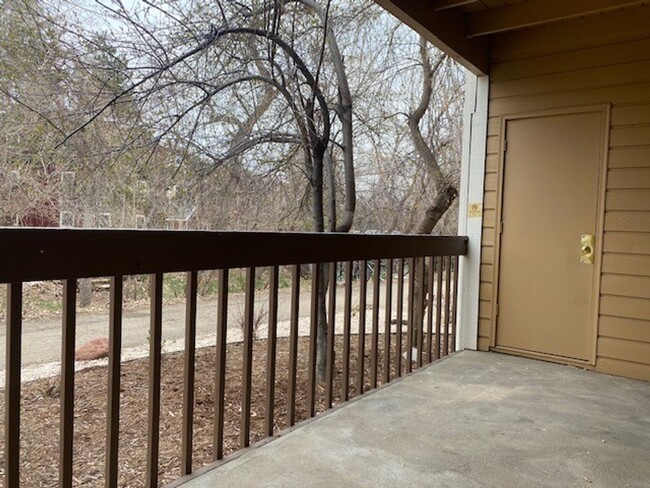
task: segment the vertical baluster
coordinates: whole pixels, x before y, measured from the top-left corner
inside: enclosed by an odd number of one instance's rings
[[[402,332],[403,310],[404,286],[404,259],[400,258],[398,261],[398,273],[397,296],[397,304],[396,317],[397,321],[396,328],[396,377],[402,377]]]
[[[316,387],[316,366],[317,346],[319,303],[319,296],[321,284],[321,279],[320,264],[314,263],[312,266],[312,273],[311,277],[312,281],[311,307],[310,318],[309,358],[308,371],[308,391],[307,404],[309,417],[315,417]]]
[[[437,274],[436,287],[436,338],[434,354],[435,359],[441,358],[441,338],[442,316],[442,297],[443,293],[442,284],[442,275],[443,271],[442,264],[442,257],[438,257],[436,260],[436,276]]]
[[[344,307],[343,349],[342,386],[342,395],[343,401],[347,401],[349,398],[349,384],[350,348],[351,321],[352,299],[352,262],[347,262],[345,270],[345,284]]]
[[[394,259],[387,259],[386,278],[386,289],[385,312],[384,346],[383,382],[387,384],[390,380],[390,364],[391,356],[390,352],[391,346],[391,333],[392,299],[393,260]]]
[[[72,488],[73,474],[73,449],[74,427],[74,379],[76,319],[76,289],[77,283],[75,279],[64,280],[63,293],[63,319],[61,365],[61,384],[60,388],[61,394],[60,440],[59,453],[60,460],[59,471],[59,487],[64,488]]]
[[[252,382],[253,342],[254,310],[255,286],[255,267],[250,267],[246,269],[245,296],[245,312],[244,310],[245,324],[243,338],[242,392],[241,402],[240,433],[240,448],[248,447],[250,443],[250,425]]]
[[[157,488],[158,482],[160,406],[161,366],[162,328],[163,277],[163,273],[157,273],[150,278],[151,300],[150,346],[149,371],[148,434],[147,465],[147,478],[146,487],[151,488]]]
[[[218,272],[218,288],[216,350],[215,398],[215,409],[213,443],[213,460],[219,460],[223,458],[224,423],[225,413],[226,364],[227,352],[227,331],[229,276],[229,269],[220,269]]]
[[[123,277],[119,275],[111,278],[110,289],[109,322],[109,345],[108,368],[108,390],[106,450],[105,483],[106,488],[118,488],[118,472],[119,460],[118,456],[119,442],[120,408],[121,361],[122,327],[123,281]]]
[[[377,387],[377,375],[378,349],[379,327],[379,308],[380,286],[380,269],[381,261],[376,259],[373,263],[374,267],[373,286],[373,312],[372,321],[371,344],[371,370],[370,372],[371,376],[370,380],[372,389]]]
[[[5,487],[19,488],[20,478],[19,474],[20,466],[20,429],[21,363],[22,335],[22,283],[9,283],[7,287],[6,343],[5,382],[5,422],[4,471]]]
[[[413,306],[418,307],[417,313],[415,315],[417,322],[415,325],[417,328],[416,334],[417,342],[417,368],[422,367],[424,355],[423,344],[423,337],[424,333],[423,329],[425,324],[425,301],[426,295],[425,272],[426,262],[424,257],[418,259],[418,277],[417,275],[419,294],[419,301]]]
[[[416,262],[414,258],[409,258],[409,289],[407,305],[408,306],[407,317],[407,340],[406,363],[406,368],[408,373],[412,372],[413,366],[413,349],[414,343],[413,339],[414,327],[414,309],[416,305],[415,298],[415,280],[416,276],[415,262]]]
[[[449,334],[450,312],[451,269],[451,259],[448,255],[444,260],[445,272],[445,307],[443,337],[443,350],[445,356],[449,354]]]
[[[367,294],[366,279],[367,281],[367,263],[365,260],[359,262],[360,274],[359,278],[360,286],[359,322],[358,331],[358,352],[357,375],[357,382],[356,389],[358,396],[364,393],[364,369],[365,337],[366,306]]]
[[[196,344],[197,295],[198,289],[198,273],[194,271],[186,273],[186,305],[185,336],[185,345],[183,383],[183,408],[181,460],[181,474],[186,475],[192,472],[193,421],[194,403],[195,360]]]
[[[459,264],[459,256],[454,256],[453,277],[453,290],[452,313],[451,336],[451,350],[452,352],[456,350],[457,320],[458,294],[458,288],[459,284],[458,280]]]
[[[292,269],[291,311],[290,324],[290,340],[289,363],[288,367],[289,372],[288,404],[287,408],[288,426],[294,426],[296,418],[296,385],[299,325],[300,282],[300,270],[299,265],[294,265]]]
[[[279,266],[273,266],[270,270],[269,295],[269,322],[267,338],[267,359],[266,382],[266,409],[265,430],[266,436],[272,436],[274,432],[275,388],[276,366],[277,340],[278,300],[279,274]]]
[[[335,331],[336,309],[336,262],[329,263],[329,297],[328,316],[327,343],[326,366],[326,387],[325,396],[326,408],[332,408],[333,389],[334,357]]]
[[[427,315],[427,348],[426,346],[427,361],[429,364],[432,360],[432,348],[434,340],[433,333],[434,303],[434,280],[435,258],[430,256],[428,267],[428,275],[427,284],[428,288]]]

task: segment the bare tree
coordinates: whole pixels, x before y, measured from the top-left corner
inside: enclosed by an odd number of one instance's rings
[[[244,2],[194,0],[188,4],[170,0],[133,2],[90,1],[85,9],[73,10],[67,0],[50,1],[46,10],[39,6],[40,0],[25,0],[21,6],[38,34],[47,25],[58,35],[56,62],[59,85],[45,83],[36,93],[0,79],[0,88],[16,107],[48,127],[48,151],[43,160],[61,159],[55,166],[57,172],[74,169],[79,174],[73,212],[93,216],[111,208],[117,225],[163,227],[170,220],[199,228],[269,228],[271,222],[284,229],[347,232],[350,228],[430,233],[455,199],[455,122],[442,114],[445,104],[455,105],[459,83],[445,84],[457,75],[449,62],[372,3],[360,0],[344,3],[331,0],[252,0]],[[329,285],[323,271],[319,297],[318,376],[324,379],[326,332],[325,294]]]
[[[60,145],[69,147],[87,129],[110,112],[127,104],[133,106],[138,117],[124,145],[132,145],[154,131],[148,161],[167,146],[180,141],[184,146],[178,165],[182,167],[188,156],[197,155],[205,162],[204,175],[232,161],[242,165],[260,164],[250,157],[262,148],[270,148],[279,157],[282,153],[278,146],[299,147],[303,156],[302,170],[308,184],[312,231],[349,231],[353,222],[356,198],[353,157],[352,120],[352,100],[342,57],[331,22],[331,2],[301,1],[251,2],[252,7],[226,2],[203,6],[216,12],[207,22],[176,11],[173,3],[147,4],[156,12],[158,21],[173,29],[174,35],[163,39],[145,22],[145,16],[121,3],[98,5],[114,18],[120,20],[134,38],[142,40],[131,48],[126,41],[115,41],[111,51],[103,51],[109,57],[116,52],[127,53],[133,60],[114,66],[127,75],[124,84],[97,91],[95,108],[75,128],[67,131]],[[332,130],[333,113],[341,125],[342,143],[337,145],[343,153],[344,191],[343,215],[337,226],[336,184]],[[327,284],[324,280],[320,288],[318,377],[324,379],[326,334],[325,295]],[[330,99],[321,87],[322,80],[332,72],[337,95]],[[218,110],[235,100],[241,112],[222,117]],[[327,193],[324,178],[326,166],[329,175]],[[318,22],[305,21],[305,11]],[[251,54],[244,59],[239,58],[242,51]],[[95,41],[92,49],[105,48]],[[81,40],[87,42],[89,36],[84,34]],[[252,94],[257,100],[249,103]]]

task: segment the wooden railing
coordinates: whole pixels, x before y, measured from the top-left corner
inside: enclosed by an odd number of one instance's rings
[[[60,393],[59,487],[73,487],[73,462],[75,390],[75,351],[77,279],[110,276],[109,349],[107,389],[105,471],[101,485],[112,488],[118,487],[120,428],[120,392],[124,277],[131,275],[150,275],[150,312],[147,446],[145,487],[159,486],[159,466],[163,303],[163,278],[166,273],[186,272],[186,313],[182,413],[182,436],[179,440],[180,476],[193,472],[193,444],[198,272],[205,270],[218,270],[216,353],[213,460],[224,458],[225,385],[229,374],[226,367],[229,293],[228,279],[233,269],[245,269],[239,447],[247,447],[251,440],[251,399],[253,366],[255,273],[258,268],[269,268],[268,299],[268,329],[265,364],[264,430],[257,438],[276,435],[276,403],[279,396],[286,395],[286,428],[300,420],[296,411],[300,293],[300,281],[311,281],[307,396],[307,417],[312,417],[335,403],[366,392],[455,350],[458,258],[467,252],[467,238],[390,235],[157,231],[5,229],[0,230],[0,283],[7,283],[4,455],[4,487],[19,488],[21,480],[21,368],[23,283],[38,280],[62,280],[62,337]],[[280,267],[290,269],[290,301],[288,381],[287,391],[275,391]],[[317,343],[319,320],[325,310],[327,331],[325,377],[319,388],[317,370]],[[336,324],[337,288],[343,288],[343,323]],[[353,312],[353,293],[359,293],[358,319]],[[380,325],[380,299],[383,294],[383,321]],[[349,359],[356,348],[356,369]],[[306,266],[312,279],[300,277]],[[340,366],[335,370],[335,354]],[[319,408],[317,395],[323,395]]]

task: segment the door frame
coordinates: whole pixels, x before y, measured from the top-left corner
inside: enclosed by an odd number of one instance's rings
[[[502,115],[500,119],[499,152],[499,163],[497,185],[496,220],[494,249],[493,282],[493,291],[491,301],[491,327],[490,350],[516,355],[566,364],[570,364],[586,367],[592,367],[596,365],[602,265],[604,234],[605,204],[607,181],[611,113],[611,104],[602,104]],[[576,115],[585,113],[596,113],[601,114],[602,122],[602,134],[600,150],[598,188],[597,192],[596,247],[592,288],[591,323],[591,345],[589,357],[587,361],[544,353],[500,346],[496,345],[497,324],[498,320],[499,276],[501,256],[501,228],[503,201],[503,191],[505,171],[505,143],[507,135],[507,123],[514,120],[549,117],[561,115]]]

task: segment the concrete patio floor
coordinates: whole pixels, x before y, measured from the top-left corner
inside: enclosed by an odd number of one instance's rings
[[[650,384],[538,361],[490,353],[462,352],[320,418],[234,460],[183,484],[181,488],[234,487],[451,487],[464,488],[487,487],[603,487],[650,487]]]

